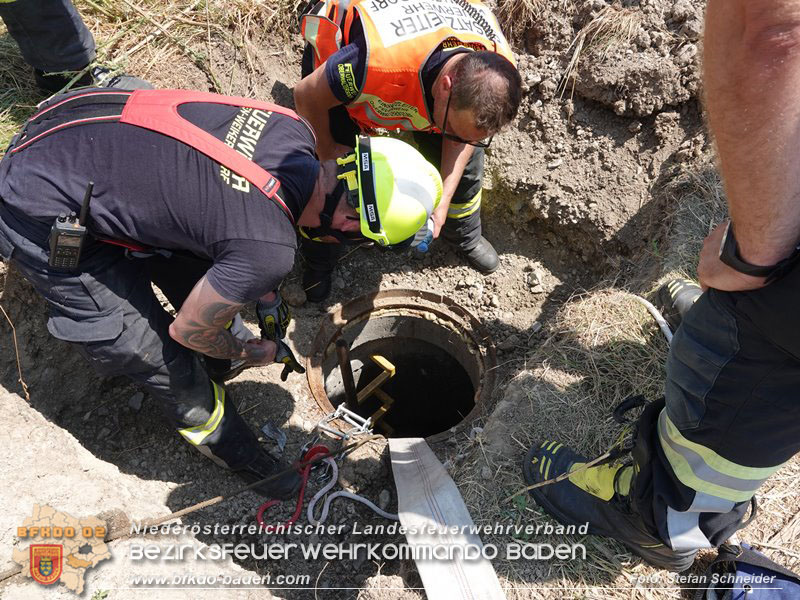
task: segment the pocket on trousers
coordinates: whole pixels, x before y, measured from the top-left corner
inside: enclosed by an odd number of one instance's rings
[[[104,342],[114,340],[122,333],[124,312],[121,308],[107,314],[96,314],[79,318],[65,313],[56,309],[52,310],[47,325],[48,331],[56,338],[64,341],[76,343],[87,343]]]
[[[675,425],[680,429],[691,429],[699,424],[706,412],[706,398],[724,367],[735,357],[739,350],[738,331],[735,317],[716,300],[713,293],[706,293],[696,303],[676,333],[671,346],[667,364],[666,398],[668,414]]]

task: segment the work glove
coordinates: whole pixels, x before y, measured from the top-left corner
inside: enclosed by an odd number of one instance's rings
[[[275,342],[276,346],[275,362],[282,363],[284,367],[280,377],[282,381],[286,381],[290,372],[305,373],[305,369],[300,364],[289,346],[283,341],[291,321],[291,314],[288,306],[283,300],[280,294],[277,290],[275,299],[269,303],[259,300],[256,305],[256,309],[262,338]]]
[[[284,367],[281,376],[281,381],[286,381],[290,373],[294,372],[302,374],[306,372],[305,368],[300,365],[290,347],[282,340],[275,340],[276,346],[275,362],[284,364]]]
[[[289,307],[282,298],[279,292],[276,291],[276,296],[274,300],[269,303],[259,300],[256,304],[256,308],[262,339],[267,339],[277,342],[285,337],[287,331],[291,320],[291,315]]]

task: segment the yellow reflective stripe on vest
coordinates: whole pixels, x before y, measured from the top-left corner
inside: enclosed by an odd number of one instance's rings
[[[224,388],[211,381],[214,393],[215,406],[213,411],[207,422],[204,424],[188,428],[178,430],[183,437],[193,445],[201,445],[208,436],[214,432],[219,425],[224,414],[224,399],[225,395]]]
[[[447,218],[452,218],[459,219],[467,217],[480,209],[481,203],[482,190],[481,189],[472,199],[465,203],[451,203],[448,209]]]
[[[400,129],[408,131],[421,131],[426,130],[431,126],[431,122],[425,117],[412,105],[399,100],[390,103],[385,101],[377,95],[361,93],[349,106],[362,106],[369,120],[376,126],[380,126],[390,129]],[[376,110],[380,110],[383,116],[377,115]],[[387,118],[390,114],[392,118]]]
[[[749,500],[764,481],[782,466],[759,468],[743,466],[726,459],[712,450],[685,438],[671,421],[664,408],[659,417],[658,432],[661,446],[677,478],[687,487],[711,496],[734,502],[744,502]]]

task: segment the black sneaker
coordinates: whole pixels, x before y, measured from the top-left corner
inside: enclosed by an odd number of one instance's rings
[[[482,236],[476,246],[470,250],[464,252],[470,265],[481,273],[486,274],[492,273],[498,269],[500,263],[498,255],[490,242]]]
[[[674,332],[678,328],[684,317],[702,294],[702,290],[698,284],[688,279],[675,279],[666,282],[657,290],[656,299],[656,305]]]
[[[327,299],[331,292],[332,286],[332,271],[321,271],[312,269],[308,269],[303,272],[302,283],[306,295],[307,301],[315,303],[320,303]]]
[[[96,87],[103,87],[127,90],[144,89],[154,89],[153,85],[144,80],[126,73],[116,73],[104,66],[96,66],[89,70],[93,81],[92,85]]]
[[[589,523],[588,533],[616,539],[646,561],[660,568],[678,572],[687,570],[693,563],[697,551],[674,551],[658,537],[647,530],[641,518],[631,507],[630,492],[634,476],[633,465],[610,464],[592,467],[579,471],[565,480],[534,489],[529,492],[540,507],[562,524],[579,526]],[[524,480],[530,485],[553,478],[576,469],[589,461],[562,444],[554,441],[546,441],[528,451],[523,464]]]
[[[51,94],[58,92],[64,88],[73,78],[77,72],[71,74],[61,73],[48,73],[38,69],[34,69],[34,77],[37,87],[44,92]],[[78,87],[95,85],[91,72],[86,72],[71,86],[75,88]]]
[[[288,468],[288,466],[274,458],[263,449],[259,449],[251,462],[241,469],[233,471],[249,484],[259,481]],[[253,490],[269,498],[280,499],[287,499],[296,495],[300,487],[302,481],[301,477],[296,470],[292,470],[273,480],[268,481],[256,486]]]
[[[135,89],[153,89],[153,85],[137,77],[122,73],[115,73],[105,66],[95,66],[90,69],[71,85],[71,89],[90,86],[97,87],[105,87],[130,90]],[[58,92],[64,88],[83,67],[74,71],[50,73],[34,68],[34,76],[37,86],[43,91],[50,94]]]

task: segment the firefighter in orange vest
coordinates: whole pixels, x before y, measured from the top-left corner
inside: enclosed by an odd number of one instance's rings
[[[500,263],[495,249],[481,234],[480,207],[484,152],[494,134],[515,118],[521,98],[521,80],[509,46],[491,12],[479,1],[467,0],[409,1],[387,0],[327,0],[319,3],[302,17],[302,31],[307,44],[302,67],[303,78],[294,90],[296,110],[312,124],[317,135],[317,152],[321,159],[333,158],[350,152],[357,133],[383,129],[412,131],[420,152],[441,171],[445,191],[430,225],[434,237],[442,236],[458,246],[473,267],[485,274],[496,270]],[[310,301],[322,301],[330,292],[330,276],[339,255],[334,248],[305,240],[302,250],[307,263],[303,283]]]

